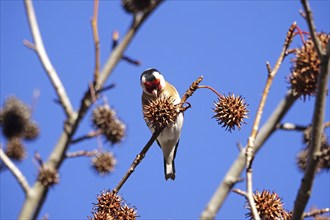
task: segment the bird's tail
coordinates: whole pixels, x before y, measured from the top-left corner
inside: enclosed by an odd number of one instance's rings
[[[174,160],[172,160],[172,163],[166,163],[165,159],[164,161],[164,166],[165,178],[166,180],[170,179],[175,180],[175,167]]]

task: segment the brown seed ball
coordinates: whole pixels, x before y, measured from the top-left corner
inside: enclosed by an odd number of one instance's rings
[[[25,140],[34,140],[39,136],[40,130],[38,124],[34,122],[29,122],[25,128],[23,135],[23,136]]]
[[[25,158],[26,154],[26,151],[24,146],[20,138],[15,137],[8,140],[7,145],[5,152],[8,157],[14,160],[21,161]]]
[[[319,172],[324,170],[327,171],[330,169],[330,146],[328,145],[323,145],[322,147],[321,145],[321,150],[318,163],[316,172],[319,173]],[[297,164],[297,165],[300,171],[304,172],[306,168],[308,158],[308,154],[309,152],[308,148],[305,148],[297,154],[297,160],[296,158]]]
[[[48,167],[47,165],[44,165],[40,167],[38,175],[38,178],[37,178],[40,183],[45,186],[52,186],[58,183],[59,181],[59,176],[58,171]]]
[[[310,36],[305,42],[302,47],[296,50],[295,57],[292,61],[293,66],[291,69],[291,75],[289,75],[288,80],[290,84],[291,90],[296,94],[303,97],[304,101],[308,97],[316,95],[317,89],[317,83],[320,67],[321,62],[315,49],[314,44]],[[325,49],[328,41],[330,37],[330,35],[323,33],[319,33],[317,36],[321,43],[321,46]]]
[[[92,160],[92,167],[95,171],[101,175],[105,175],[113,172],[116,164],[116,160],[114,156],[111,152],[100,152],[102,153],[98,153]]]
[[[92,117],[92,121],[95,127],[101,130],[101,131],[104,136],[110,143],[115,144],[121,142],[125,136],[126,129],[126,125],[120,120],[116,117],[116,112],[107,105],[103,105],[98,107],[94,109]]]
[[[290,218],[290,214],[284,209],[283,204],[280,197],[274,192],[271,193],[267,190],[263,190],[262,192],[256,191],[253,195],[254,201],[259,215],[261,219],[265,220],[269,220],[280,219],[289,220]],[[251,212],[250,212],[246,214],[246,217],[253,219],[253,216]],[[250,210],[250,207],[247,203],[246,208]]]
[[[1,116],[1,123],[3,135],[8,139],[15,137],[19,137],[22,136],[31,116],[31,112],[28,106],[26,105],[21,101],[15,97],[9,97],[6,101],[3,108]]]
[[[218,98],[218,102],[215,102],[215,108],[213,108],[215,115],[212,117],[215,118],[218,122],[218,124],[230,131],[236,127],[237,126],[239,130],[244,122],[245,125],[244,118],[248,118],[248,115],[247,104],[244,99],[240,96],[236,96],[233,94],[227,96],[221,95]]]
[[[138,217],[137,213],[135,208],[130,207],[126,204],[125,203],[122,197],[113,192],[113,191],[106,190],[96,197],[98,202],[94,204],[93,211],[93,217],[89,217],[89,219],[96,220],[113,219],[134,220]]]
[[[177,116],[179,112],[177,107],[178,106],[174,105],[174,101],[173,98],[169,97],[161,97],[159,98],[154,100],[150,100],[148,104],[144,106],[143,110],[144,116],[144,118],[149,126],[156,130],[165,127],[170,124],[175,122]]]

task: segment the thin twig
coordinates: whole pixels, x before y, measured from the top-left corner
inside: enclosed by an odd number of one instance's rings
[[[27,181],[27,180],[23,174],[16,165],[12,162],[10,158],[6,155],[1,146],[0,147],[0,158],[6,166],[12,173],[23,190],[26,195],[30,192],[30,186]]]
[[[24,46],[25,46],[30,49],[35,51],[36,49],[35,44],[34,44],[27,40],[24,40],[23,42]]]
[[[312,217],[313,217],[326,213],[330,212],[330,208],[326,208],[322,209],[314,209],[309,212],[303,214],[303,218]]]
[[[195,80],[187,90],[181,99],[182,106],[185,103],[187,99],[192,96],[193,93],[197,90],[199,85],[203,79],[203,76],[201,76],[196,80]]]
[[[302,9],[298,9],[300,10],[298,11],[302,18],[306,19],[306,15],[304,11]]]
[[[139,66],[140,64],[141,66],[141,62],[138,60],[132,58],[125,55],[122,55],[122,60],[123,60],[131,64]],[[118,31],[114,31],[112,35],[112,49],[114,49],[118,44],[119,37],[119,33]]]
[[[250,166],[246,169],[246,186],[247,190],[246,194],[246,198],[249,204],[252,216],[253,216],[254,220],[258,220],[262,219],[260,217],[257,209],[255,203],[253,196],[253,189],[252,180],[253,182],[252,173],[252,164],[253,158],[250,162]]]
[[[328,84],[328,78],[330,66],[330,42],[328,42],[327,49],[326,53],[324,54],[316,38],[314,22],[312,19],[312,13],[309,4],[306,0],[302,0],[302,4],[303,4],[306,15],[306,19],[309,27],[313,42],[318,52],[319,57],[321,62],[317,88],[318,88],[315,101],[314,108],[312,124],[311,139],[309,143],[309,148],[310,150],[308,156],[306,168],[299,188],[295,199],[293,212],[292,219],[301,219],[306,206],[311,194],[313,184],[317,170],[317,166],[319,159],[318,155],[320,154],[321,145],[324,126],[323,124],[325,111],[326,96]]]
[[[141,151],[136,157],[128,170],[117,185],[113,191],[116,193],[118,193],[122,186],[123,186],[130,176],[134,171],[137,166],[138,166],[145,156],[149,149],[157,138],[164,128],[163,126],[163,128],[156,131],[153,134],[147,143]]]
[[[37,166],[42,167],[44,163],[44,162],[41,157],[41,155],[37,152],[35,152],[34,155],[34,159],[37,163]]]
[[[97,99],[95,88],[93,83],[89,83],[90,92],[92,101],[94,103],[96,103]]]
[[[236,193],[245,197],[246,198],[247,197],[247,193],[246,192],[239,189],[233,189],[232,191]]]
[[[271,74],[272,70],[270,63],[268,61],[266,62],[266,66],[269,76]]]
[[[292,131],[302,131],[306,130],[307,126],[303,126],[291,123],[281,123],[283,124],[279,124],[277,127],[277,129]]]
[[[70,152],[66,153],[66,158],[70,158],[83,157],[83,156],[86,157],[90,157],[94,156],[98,153],[98,149],[97,151],[96,149],[92,151],[82,150],[74,152]]]
[[[100,43],[98,31],[98,16],[99,2],[98,0],[94,0],[94,4],[93,15],[91,22],[92,29],[94,42],[95,52],[95,62],[94,75],[94,79],[95,83],[98,79],[100,66]]]
[[[256,136],[259,130],[259,125],[262,117],[263,111],[269,92],[271,86],[274,78],[277,73],[280,66],[285,56],[287,49],[292,41],[294,33],[296,26],[296,21],[290,27],[287,33],[283,47],[279,57],[274,67],[270,72],[269,65],[267,65],[268,75],[265,87],[260,102],[254,122],[251,133],[248,139],[248,144],[246,148],[246,179],[247,195],[246,197],[248,201],[251,211],[252,215],[255,220],[259,220],[260,217],[256,208],[255,203],[253,198],[252,173],[252,162],[254,158],[255,147],[254,144]]]
[[[250,136],[248,146],[246,151],[247,157],[247,163],[246,167],[247,167],[251,166],[249,164],[253,157],[253,143],[256,136],[258,132],[261,119],[261,118],[268,94],[274,78],[279,68],[282,63],[286,51],[292,41],[293,36],[296,25],[295,21],[290,27],[287,33],[284,45],[283,46],[282,50],[278,59],[274,67],[270,73],[268,69],[268,73],[269,72],[264,90],[263,92],[254,122]]]
[[[112,89],[116,86],[113,82],[112,84],[105,86],[95,92],[97,94],[102,93],[100,92],[104,92],[108,90]]]
[[[114,32],[113,30],[112,39],[112,49],[114,49],[118,44],[119,37],[119,33],[116,29]]]
[[[50,60],[44,47],[43,41],[40,33],[38,23],[35,14],[33,6],[31,0],[25,0],[25,6],[32,34],[34,41],[34,47],[37,54],[50,80],[55,90],[66,115],[68,118],[74,116],[74,111],[68,96],[62,83],[57,73]]]
[[[123,60],[129,63],[137,66],[141,65],[141,62],[138,60],[133,59],[125,55],[122,57]]]
[[[221,96],[215,89],[210,86],[205,85],[202,85],[198,86],[198,89],[203,88],[208,89],[212,91],[219,97],[221,97]]]
[[[88,133],[87,134],[72,140],[71,143],[71,144],[75,144],[81,142],[81,141],[93,138],[103,133],[102,132],[101,130],[95,130],[97,131],[92,131]]]
[[[330,127],[330,121],[326,122],[325,122],[323,126],[324,126],[324,129],[328,127]]]
[[[310,34],[319,58],[320,58],[326,54],[326,52],[322,50],[321,44],[317,37],[316,36],[316,28],[314,22],[312,13],[308,0],[301,0],[301,2],[303,6],[306,18],[306,20],[310,33]]]

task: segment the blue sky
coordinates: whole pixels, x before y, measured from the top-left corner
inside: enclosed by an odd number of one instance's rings
[[[118,116],[127,124],[126,138],[122,143],[113,147],[105,143],[104,148],[113,151],[118,161],[114,174],[101,178],[92,171],[90,158],[67,159],[60,169],[60,183],[52,188],[40,213],[40,218],[47,213],[51,219],[85,219],[92,212],[92,204],[102,190],[115,187],[130,165],[134,158],[151,136],[142,116],[141,107],[141,91],[139,79],[141,72],[150,67],[157,68],[177,89],[181,95],[198,76],[204,75],[203,84],[210,85],[223,94],[232,93],[243,96],[249,105],[250,117],[240,131],[227,132],[213,118],[212,106],[217,96],[206,90],[197,91],[189,100],[192,106],[185,114],[185,120],[176,160],[176,181],[164,180],[162,153],[155,143],[120,192],[129,204],[136,206],[141,219],[197,219],[238,154],[236,143],[246,144],[267,75],[265,64],[267,60],[273,66],[279,56],[286,33],[291,24],[296,21],[300,28],[307,31],[306,23],[298,12],[302,7],[299,1],[166,1],[146,21],[128,48],[126,54],[143,62],[139,67],[120,62],[106,84],[116,83],[116,88],[104,93],[112,107],[118,112]],[[55,103],[56,95],[35,53],[23,45],[23,40],[32,41],[23,2],[1,0],[0,5],[1,48],[0,67],[1,103],[10,95],[15,95],[26,103],[31,104],[34,89],[41,92],[32,118],[40,124],[41,134],[38,140],[26,144],[29,156],[18,165],[32,186],[37,176],[37,168],[33,160],[33,154],[38,151],[45,161],[61,134],[65,116],[60,106]],[[49,56],[63,83],[75,109],[77,109],[88,84],[92,79],[94,64],[94,50],[90,22],[93,10],[93,1],[35,1],[34,5],[44,43]],[[254,161],[254,189],[275,191],[282,197],[286,209],[292,209],[302,175],[295,165],[295,156],[302,148],[302,134],[298,132],[277,131],[271,136]],[[119,1],[101,1],[99,13],[99,32],[101,44],[101,65],[105,62],[111,50],[111,34],[116,29],[123,37],[132,19],[122,8]],[[16,219],[24,200],[23,192],[9,171],[0,172],[0,219]],[[288,89],[286,78],[290,72],[290,56],[284,62],[275,79],[268,98],[261,123],[266,120]],[[307,210],[314,206],[321,208],[330,207],[330,173],[320,173],[316,178]],[[282,121],[306,125],[310,124],[315,98],[304,101],[298,100]],[[243,219],[246,212],[244,198],[232,192],[217,215],[217,219]],[[329,1],[310,1],[318,31],[329,32]],[[69,151],[91,150],[97,147],[97,140],[93,139],[70,147]],[[90,110],[76,133],[76,137],[92,131]],[[300,39],[296,37],[290,48],[302,46]],[[245,190],[245,183],[239,183],[234,187]],[[6,142],[1,135],[1,144]],[[329,114],[329,101],[326,107]],[[330,120],[328,113],[325,120]]]

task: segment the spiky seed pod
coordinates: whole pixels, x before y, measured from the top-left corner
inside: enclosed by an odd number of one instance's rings
[[[131,208],[125,204],[125,203],[122,197],[114,193],[113,191],[106,190],[101,193],[103,194],[98,195],[97,200],[98,200],[97,204],[94,204],[93,211],[93,217],[89,217],[89,219],[98,220],[118,220],[116,219],[134,220],[138,217],[135,208]]]
[[[319,161],[317,165],[317,169],[316,172],[318,173],[323,170],[329,170],[330,168],[330,146],[328,145],[322,145],[321,148],[321,152],[319,157]],[[305,171],[307,163],[309,150],[310,149],[306,148],[304,149],[298,153],[297,158],[297,165],[300,171],[301,170],[303,172]]]
[[[8,140],[7,145],[5,152],[8,157],[14,160],[21,161],[25,158],[26,154],[26,151],[24,146],[20,138],[15,137]]]
[[[274,192],[271,193],[267,190],[263,190],[262,192],[256,191],[253,195],[254,201],[259,215],[261,219],[266,220],[289,220],[290,218],[290,214],[284,209],[283,204],[280,197]],[[251,212],[250,212],[246,214],[246,217],[253,219],[253,216]],[[250,210],[250,207],[247,202],[246,208]]]
[[[28,124],[29,120],[31,116],[31,112],[28,106],[27,106],[21,101],[15,97],[9,97],[6,101],[4,105],[4,107],[2,111],[2,120],[1,126],[3,127],[2,131],[4,136],[8,139],[15,137],[20,137],[23,133],[27,124]]]
[[[302,150],[297,154],[296,159],[297,165],[300,171],[304,172],[306,168],[308,155],[308,148],[307,150],[306,148]],[[319,169],[317,169],[317,172],[319,172]]]
[[[29,122],[25,128],[23,135],[24,139],[28,140],[32,140],[36,139],[39,135],[40,131],[38,124],[34,122]]]
[[[307,145],[307,147],[311,138],[312,127],[311,125],[309,126],[304,130],[303,135],[303,143]],[[321,144],[322,146],[326,144],[327,142],[327,138],[325,133],[323,132],[322,131]]]
[[[295,57],[292,61],[293,66],[291,69],[291,74],[288,78],[292,91],[296,94],[303,97],[304,101],[308,95],[308,97],[315,95],[317,90],[317,81],[320,69],[320,64],[321,62],[315,49],[314,44],[310,36],[305,42],[302,47],[296,50]],[[325,49],[328,41],[330,37],[330,35],[323,33],[319,33],[317,36],[321,43],[321,46]]]
[[[38,175],[38,178],[37,178],[40,183],[45,186],[52,186],[58,183],[59,181],[59,175],[57,171],[53,169],[48,167],[48,166],[44,164],[44,165],[40,167]]]
[[[114,144],[121,142],[124,138],[125,136],[126,126],[122,121],[117,118],[113,120],[112,123],[109,124],[109,128],[108,129],[104,131],[104,135],[108,141]]]
[[[175,122],[177,116],[179,112],[177,107],[174,103],[174,99],[171,97],[161,97],[159,98],[154,100],[150,100],[148,104],[143,107],[144,117],[147,122],[147,125],[155,130],[157,130],[167,126],[168,125]]]
[[[135,208],[133,207],[129,207],[129,206],[125,204],[126,205],[122,206],[120,212],[118,214],[118,219],[133,220],[135,220],[138,216],[137,217],[137,212]]]
[[[107,140],[113,144],[115,144],[121,142],[125,136],[126,126],[123,122],[116,117],[116,112],[107,105],[103,105],[96,108],[93,112],[93,117],[92,121],[96,128],[100,129]]]
[[[139,12],[145,12],[151,10],[153,5],[155,4],[156,0],[122,0],[121,2],[123,7],[127,13],[130,13],[135,14]]]
[[[100,152],[93,158],[92,159],[92,167],[95,171],[101,175],[105,175],[110,173],[113,172],[116,164],[116,160],[114,156],[111,152]]]
[[[320,162],[319,162],[321,169],[328,171],[330,170],[330,145],[328,144],[327,144],[322,148],[321,149]]]
[[[99,106],[93,110],[92,121],[95,126],[96,127],[102,130],[102,131],[107,129],[111,126],[109,126],[116,117],[116,112],[107,105],[101,105],[103,106]]]
[[[248,106],[244,99],[240,96],[235,97],[234,93],[227,96],[221,95],[218,98],[218,102],[215,102],[215,108],[213,108],[214,113],[216,114],[212,117],[217,120],[218,124],[230,131],[235,128],[236,125],[240,130],[242,123],[247,124],[244,122],[244,118],[248,118],[248,113],[247,106]]]

